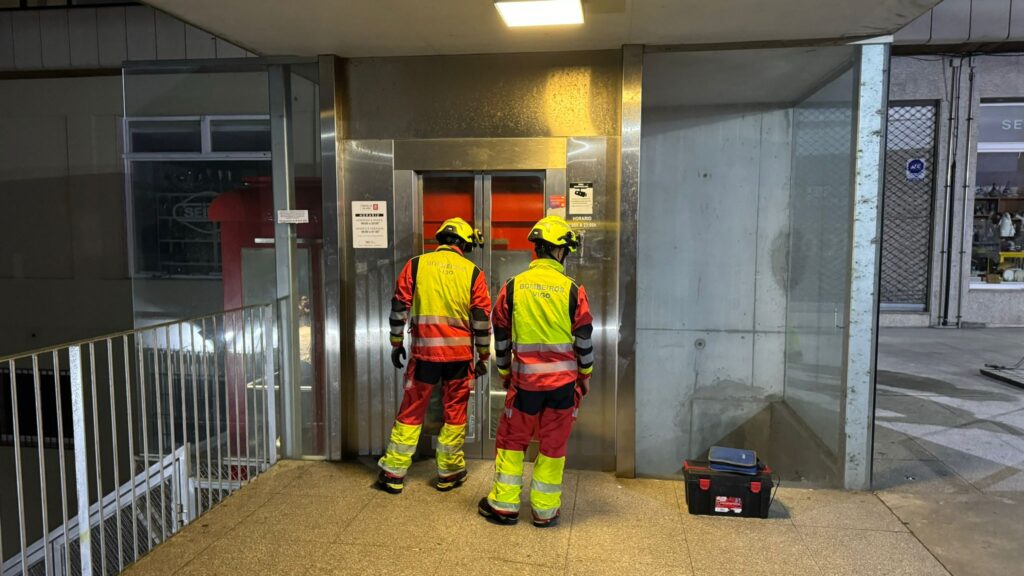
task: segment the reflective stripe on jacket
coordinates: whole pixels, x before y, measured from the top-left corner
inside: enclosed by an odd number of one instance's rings
[[[556,388],[576,380],[578,374],[589,374],[593,368],[592,319],[585,289],[564,274],[564,267],[555,260],[542,258],[531,262],[529,269],[507,281],[498,296],[492,317],[495,334],[495,353],[499,372],[504,375],[511,371],[513,384],[525,390],[543,390]]]
[[[489,357],[490,337],[490,323],[487,313],[491,304],[484,274],[454,246],[441,246],[433,252],[411,259],[404,267],[397,281],[390,320],[392,345],[402,345],[406,320],[410,322],[411,357],[424,361],[445,362],[472,360],[474,343],[481,358]]]

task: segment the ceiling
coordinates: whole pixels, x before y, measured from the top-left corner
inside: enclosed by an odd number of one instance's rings
[[[310,56],[329,53],[347,57],[563,51],[618,48],[624,44],[666,45],[777,41],[875,36],[892,33],[938,3],[932,0],[584,0],[585,24],[573,27],[510,29],[503,24],[491,0],[222,0],[147,0],[147,3],[260,54]]]

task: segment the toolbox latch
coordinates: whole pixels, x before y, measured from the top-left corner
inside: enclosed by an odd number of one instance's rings
[[[702,491],[706,491],[710,489],[711,481],[710,479],[706,478],[701,478],[703,479],[699,479],[699,486]]]
[[[762,483],[759,481],[752,481],[750,484],[750,488],[752,493],[756,494],[760,493],[762,487]]]

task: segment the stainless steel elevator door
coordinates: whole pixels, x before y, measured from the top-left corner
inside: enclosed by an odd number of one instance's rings
[[[492,299],[496,299],[501,286],[508,278],[525,270],[534,256],[527,236],[534,223],[544,216],[545,196],[545,171],[513,171],[507,172],[425,172],[419,173],[420,203],[419,249],[426,252],[438,246],[432,235],[445,219],[459,216],[484,232],[486,246],[467,255],[484,271]],[[493,455],[498,419],[504,406],[505,394],[498,377],[490,377],[497,372],[492,359],[489,375],[476,381],[476,390],[470,400],[466,450],[467,457],[489,458]],[[435,434],[441,424],[441,405],[436,389],[424,425],[424,432]]]

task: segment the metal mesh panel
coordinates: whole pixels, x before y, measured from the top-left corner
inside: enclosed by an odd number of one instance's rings
[[[936,110],[934,104],[892,105],[888,111],[888,127],[885,172],[881,254],[881,303],[925,310],[928,295],[934,186],[934,173]]]

